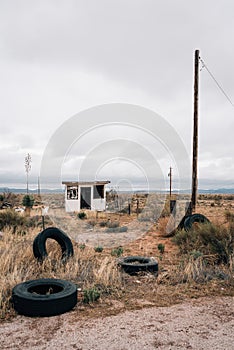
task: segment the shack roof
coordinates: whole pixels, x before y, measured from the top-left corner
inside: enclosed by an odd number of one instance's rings
[[[108,184],[112,181],[105,180],[103,181],[62,181],[62,185],[63,184],[67,186],[71,186],[88,185],[103,185]]]

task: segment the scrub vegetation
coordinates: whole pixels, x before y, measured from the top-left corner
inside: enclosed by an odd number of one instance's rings
[[[12,288],[17,284],[31,279],[44,278],[58,278],[72,281],[77,285],[79,302],[77,308],[85,308],[86,312],[93,315],[100,313],[100,308],[105,314],[116,313],[124,309],[135,309],[144,306],[165,306],[180,302],[185,299],[208,295],[234,295],[234,222],[233,218],[234,198],[199,196],[198,211],[208,217],[212,224],[195,224],[190,231],[177,230],[172,238],[164,235],[168,219],[168,209],[164,210],[160,218],[149,224],[147,233],[136,240],[117,247],[89,246],[89,242],[73,242],[74,254],[65,264],[61,260],[61,249],[58,243],[50,238],[46,243],[48,257],[41,263],[35,259],[32,248],[33,242],[38,233],[42,231],[42,219],[40,213],[39,199],[35,199],[30,218],[22,213],[15,212],[13,202],[12,208],[2,209],[0,215],[0,316],[2,320],[15,316],[11,303],[11,296]],[[130,276],[122,271],[117,263],[120,256],[132,256],[154,257],[159,262],[159,271],[158,276],[148,273]],[[95,218],[95,224],[105,232],[108,238],[110,234],[109,230],[117,235],[123,227],[127,227],[130,217],[128,213],[121,213],[116,220],[116,214],[111,217],[106,217]],[[122,304],[121,308],[110,309],[111,300]],[[45,220],[46,227],[54,225],[46,215]],[[22,203],[22,197],[13,196],[17,203]],[[88,222],[89,217],[82,218]],[[139,213],[132,213],[135,217]],[[211,206],[214,201],[215,205]]]

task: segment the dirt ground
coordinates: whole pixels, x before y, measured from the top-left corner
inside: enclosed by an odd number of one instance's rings
[[[167,282],[167,278],[179,260],[178,249],[172,242],[170,238],[164,236],[166,218],[153,225],[149,222],[148,232],[144,233],[140,225],[136,229],[136,237],[129,237],[125,232],[121,235],[123,242],[118,238],[118,242],[112,241],[117,234],[107,234],[108,243],[103,241],[101,236],[94,233],[92,242],[92,231],[89,232],[89,240],[86,245],[104,244],[105,250],[100,256],[110,255],[111,247],[116,243],[124,245],[124,255],[139,255],[156,257],[160,262],[159,274],[157,278],[151,275],[139,276],[123,276],[123,290],[113,295],[104,295],[98,303],[86,305],[79,301],[74,310],[63,315],[47,318],[29,318],[22,316],[11,317],[0,324],[0,349],[65,349],[94,350],[116,349],[121,350],[136,349],[219,349],[226,350],[233,349],[234,335],[234,294],[233,285],[221,280],[219,281],[215,279],[206,284],[193,283],[181,284],[175,284]],[[197,212],[205,214],[213,223],[224,226],[226,222],[224,213],[228,209],[233,213],[234,201],[222,201],[211,199],[199,200]],[[130,218],[126,215],[118,216],[121,226],[129,224]],[[165,244],[165,252],[161,257],[158,248],[159,243]]]
[[[204,349],[229,350],[233,349],[234,335],[234,297],[218,297],[212,298],[204,297],[196,300],[192,300],[169,307],[154,307],[131,311],[126,311],[117,315],[104,317],[101,315],[97,318],[85,318],[80,314],[78,305],[73,311],[59,316],[40,318],[29,318],[22,316],[17,316],[13,321],[2,323],[0,337],[1,349],[62,349],[93,350],[114,349],[118,350],[141,349],[172,349]]]

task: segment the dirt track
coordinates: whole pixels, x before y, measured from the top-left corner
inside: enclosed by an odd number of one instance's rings
[[[229,297],[204,298],[168,307],[155,307],[121,313],[115,316],[85,320],[79,317],[79,307],[69,313],[49,318],[29,318],[18,316],[10,322],[6,322],[1,325],[1,333],[0,337],[1,349],[59,349],[99,350],[114,349],[118,350],[141,349],[163,349],[167,350],[180,349],[229,350],[233,349],[234,337],[234,297]]]

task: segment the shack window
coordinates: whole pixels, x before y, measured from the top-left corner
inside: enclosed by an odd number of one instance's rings
[[[67,186],[67,199],[70,200],[74,200],[78,199],[78,186]]]
[[[96,185],[94,186],[93,197],[94,199],[103,198],[104,198],[104,185]]]

